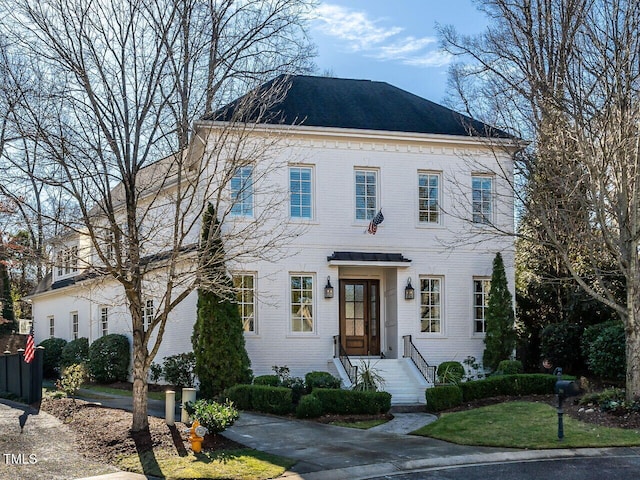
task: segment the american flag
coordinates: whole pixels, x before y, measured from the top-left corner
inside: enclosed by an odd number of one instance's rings
[[[24,361],[27,363],[31,363],[33,360],[35,355],[34,334],[33,325],[32,325],[29,333],[27,338],[26,345],[24,353]]]
[[[369,234],[375,235],[377,231],[377,226],[384,221],[384,217],[381,210],[373,217],[373,218],[370,223],[367,231],[368,231]]]

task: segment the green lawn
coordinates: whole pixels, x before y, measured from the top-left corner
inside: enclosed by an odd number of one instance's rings
[[[444,414],[435,422],[417,430],[412,434],[432,437],[459,444],[530,449],[626,446],[640,446],[640,431],[614,428],[606,428],[574,420],[566,415],[564,417],[564,440],[559,442],[557,436],[558,418],[556,409],[548,404],[528,402],[505,402],[505,403],[488,406],[466,411]]]
[[[241,449],[241,450],[219,451],[212,453],[189,454],[183,457],[178,456],[173,452],[162,450],[143,452],[141,456],[137,455],[132,455],[121,457],[118,462],[118,466],[122,469],[151,476],[169,479],[228,479],[257,480],[275,478],[281,475],[296,462],[295,461],[251,449]]]

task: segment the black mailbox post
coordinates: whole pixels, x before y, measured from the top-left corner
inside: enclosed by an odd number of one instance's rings
[[[578,384],[574,381],[562,380],[562,369],[557,367],[556,372],[558,379],[555,385],[554,390],[558,398],[558,405],[557,409],[558,417],[558,438],[561,442],[564,436],[563,425],[563,402],[566,397],[577,395],[580,391]]]

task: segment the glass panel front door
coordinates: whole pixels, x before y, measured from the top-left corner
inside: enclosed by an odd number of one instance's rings
[[[379,280],[340,280],[340,330],[343,347],[349,355],[380,355],[379,326]]]

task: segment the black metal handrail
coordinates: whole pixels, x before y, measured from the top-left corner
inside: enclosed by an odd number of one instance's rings
[[[334,338],[334,358],[338,358],[342,365],[349,379],[354,386],[357,381],[357,373],[358,367],[353,365],[350,360],[349,357],[340,340],[340,336],[336,335]]]
[[[425,379],[432,384],[435,384],[436,374],[436,366],[430,366],[412,342],[412,336],[410,335],[403,336],[404,346],[404,352],[403,357],[410,358]]]

